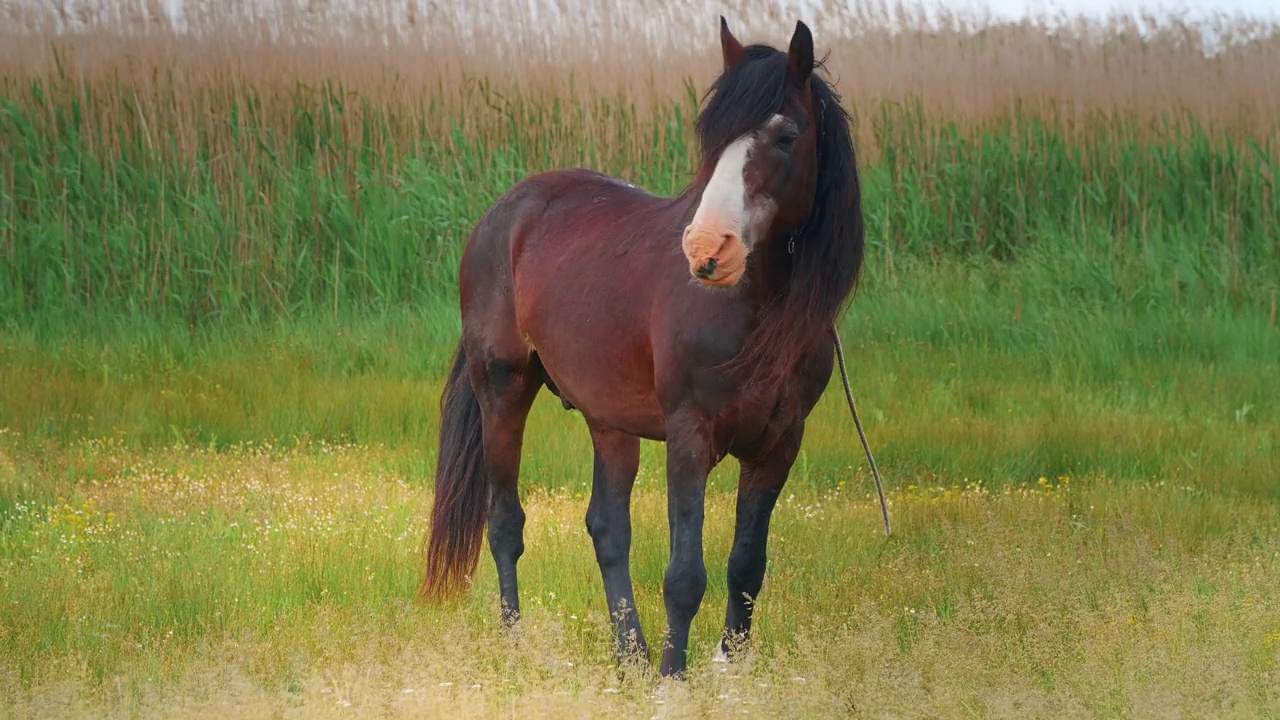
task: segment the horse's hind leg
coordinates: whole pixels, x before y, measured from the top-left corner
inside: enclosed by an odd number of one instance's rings
[[[525,514],[519,499],[518,480],[524,429],[529,411],[540,387],[540,368],[535,357],[527,353],[524,357],[495,354],[495,348],[482,348],[470,372],[482,413],[484,461],[491,490],[488,521],[489,544],[496,565],[504,623],[510,625],[520,617],[516,563],[524,551],[523,533]]]
[[[593,542],[602,576],[614,634],[615,650],[621,664],[632,656],[649,662],[648,647],[637,615],[629,564],[632,533],[630,509],[631,494],[638,470],[640,442],[638,437],[617,431],[591,427],[594,455],[593,486],[585,523]]]

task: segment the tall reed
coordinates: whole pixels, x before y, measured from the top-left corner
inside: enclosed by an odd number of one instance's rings
[[[677,192],[693,172],[692,120],[702,90],[718,68],[714,35],[674,15],[665,35],[641,34],[640,11],[612,18],[614,44],[603,53],[600,32],[549,49],[533,25],[478,23],[455,14],[417,27],[427,42],[413,46],[404,31],[381,42],[376,26],[345,34],[296,12],[289,41],[272,38],[229,15],[206,17],[186,36],[148,22],[126,28],[82,17],[88,31],[56,37],[36,21],[0,55],[0,206],[0,313],[11,326],[86,324],[110,314],[191,324],[370,310],[449,297],[458,250],[473,222],[502,191],[533,171],[581,164],[620,175],[661,194]],[[1197,31],[1176,25],[1143,40],[1117,20],[1107,34],[1083,24],[1051,30],[1030,23],[973,29],[953,17],[939,29],[905,13],[840,18],[826,7],[827,25],[813,23],[856,123],[874,265],[891,269],[895,256],[985,256],[1008,261],[1032,246],[1048,246],[1159,272],[1149,280],[1179,303],[1267,304],[1280,278],[1280,247],[1270,230],[1280,218],[1275,188],[1280,127],[1280,89],[1255,70],[1280,58],[1275,34],[1206,58]],[[771,27],[763,39],[781,44],[791,21]],[[883,26],[894,17],[909,30],[893,34]]]

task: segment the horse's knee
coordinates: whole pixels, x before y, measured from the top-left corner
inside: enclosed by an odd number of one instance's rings
[[[592,539],[598,563],[601,568],[607,570],[624,564],[628,561],[627,550],[618,533],[611,532],[607,522],[600,514],[589,510],[586,519],[588,533]]]
[[[664,580],[664,599],[669,613],[683,619],[690,619],[696,614],[704,595],[707,583],[707,576],[705,565],[701,563],[673,563],[667,570]]]
[[[764,553],[745,548],[736,548],[730,555],[727,571],[727,580],[731,594],[738,595],[745,593],[753,597],[758,594],[762,586],[765,572],[766,560]]]

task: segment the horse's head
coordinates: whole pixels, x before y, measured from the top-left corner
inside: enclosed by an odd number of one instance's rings
[[[803,223],[813,209],[817,180],[818,124],[815,120],[810,80],[815,66],[812,33],[798,21],[787,54],[765,45],[742,46],[721,16],[721,45],[725,70],[711,88],[712,96],[697,122],[703,158],[698,181],[704,188],[693,218],[683,232],[682,247],[694,277],[706,285],[723,286],[738,284],[746,270],[748,255],[776,237]]]

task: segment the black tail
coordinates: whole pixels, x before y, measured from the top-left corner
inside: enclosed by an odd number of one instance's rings
[[[441,396],[441,419],[439,451],[435,480],[435,491],[425,577],[418,596],[424,600],[444,599],[466,589],[469,578],[476,568],[482,546],[489,501],[489,488],[484,469],[481,410],[472,386],[466,374],[466,353],[459,342],[450,374]]]

